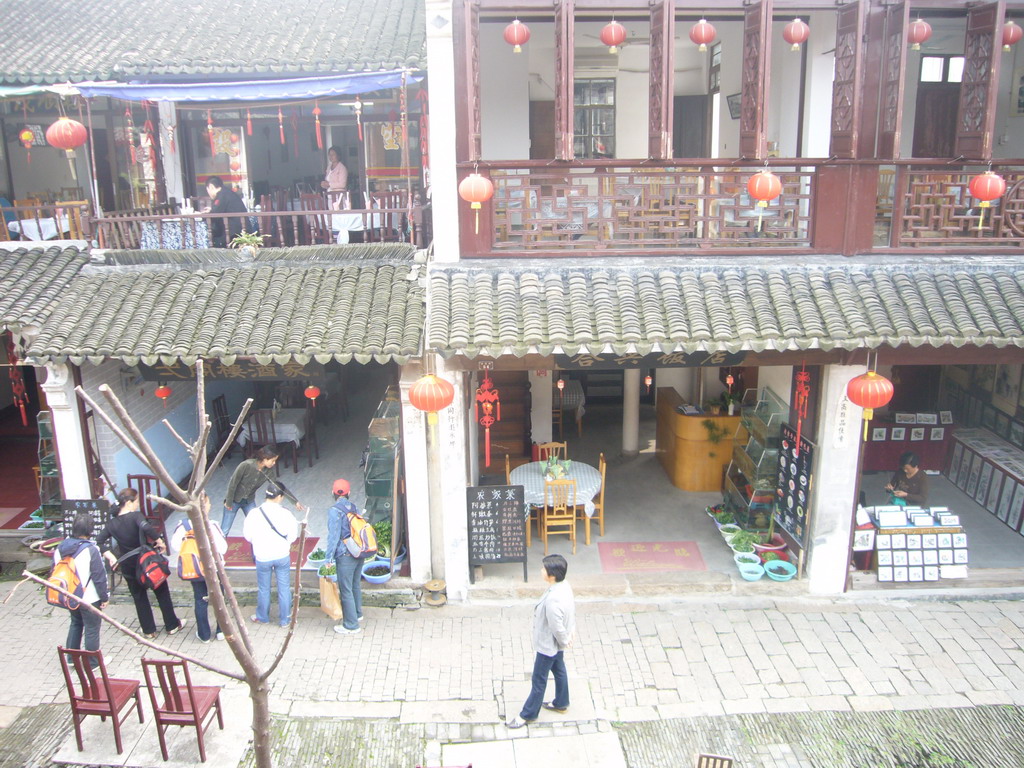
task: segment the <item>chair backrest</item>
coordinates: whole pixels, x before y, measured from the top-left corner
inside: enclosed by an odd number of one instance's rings
[[[696,768],[733,768],[734,764],[734,758],[707,754],[699,754],[697,760]]]
[[[31,198],[14,199],[14,206],[19,207],[39,207],[43,204],[41,199],[37,197],[29,197]]]
[[[606,474],[607,464],[603,452],[599,453],[599,471],[601,478],[601,485],[599,495],[599,506],[603,509],[604,498],[606,482]]]
[[[546,481],[544,488],[545,514],[562,512],[575,514],[577,484],[575,480],[569,479],[557,479],[550,481]]]
[[[251,414],[246,423],[246,428],[250,444],[259,447],[277,443],[272,411],[268,409],[255,409]]]
[[[200,716],[196,702],[187,662],[183,660],[157,660],[144,658],[141,662],[147,686],[149,690],[154,712],[161,714],[190,715],[195,718],[197,723]],[[157,690],[162,696],[162,700],[158,699]]]
[[[112,702],[113,698],[105,665],[101,651],[94,651],[71,649],[58,646],[58,653],[67,689],[73,708],[79,702]],[[94,668],[92,661],[97,659],[98,663]]]
[[[230,431],[231,423],[228,415],[225,395],[220,395],[212,399],[212,427],[218,438],[222,438]]]
[[[331,229],[327,220],[327,213],[315,213],[307,216],[313,244],[325,244],[331,242]],[[302,193],[299,198],[301,211],[324,211],[327,207],[326,197],[319,193]]]
[[[563,460],[567,460],[567,443],[563,442],[550,442],[538,444],[538,459],[543,461],[548,459],[553,455]]]
[[[506,485],[511,485],[511,477],[510,479],[511,467],[510,456],[506,452],[505,457],[505,471]]]
[[[133,488],[139,493],[140,508],[146,518],[154,517],[159,503],[151,500],[149,494],[160,496],[165,496],[159,479],[153,475],[127,475],[127,486]]]

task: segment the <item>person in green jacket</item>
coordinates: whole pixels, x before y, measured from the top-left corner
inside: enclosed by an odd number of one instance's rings
[[[267,445],[260,448],[253,457],[242,461],[236,468],[229,482],[224,502],[224,510],[221,523],[221,528],[225,536],[230,535],[230,531],[239,510],[245,516],[256,506],[255,501],[256,494],[268,479],[265,471],[276,466],[278,455],[275,447]]]

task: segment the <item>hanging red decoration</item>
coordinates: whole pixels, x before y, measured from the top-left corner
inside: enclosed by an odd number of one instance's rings
[[[252,136],[253,129],[252,128],[252,123],[251,112],[249,108],[247,108],[246,113],[246,132],[248,136]]]
[[[86,143],[88,136],[85,126],[75,120],[62,116],[46,130],[46,140],[52,146],[70,152]]]
[[[732,373],[728,373],[726,377],[725,382],[730,392],[732,387],[735,382],[735,379]]]
[[[500,406],[500,397],[499,390],[494,387],[487,371],[485,371],[483,380],[480,386],[476,391],[475,400],[476,400],[475,413],[477,419],[485,431],[485,466],[490,467],[490,427],[496,422],[501,421]]]
[[[982,174],[974,176],[969,183],[969,190],[971,195],[980,201],[980,209],[979,222],[977,227],[978,231],[983,228],[985,209],[990,207],[991,201],[998,199],[1005,193],[1007,184],[1004,179],[990,170]]]
[[[847,396],[854,404],[863,408],[864,432],[863,439],[866,440],[868,423],[873,417],[873,410],[884,406],[891,400],[894,392],[893,384],[889,380],[873,371],[868,372],[856,377],[849,382],[847,388]]]
[[[279,132],[280,144],[283,145],[285,144],[285,136],[283,124],[283,115],[281,107],[278,108]]]
[[[1002,35],[1002,46],[1004,52],[1010,52],[1012,46],[1016,44],[1024,35],[1024,30],[1012,20],[1007,20],[1003,26]]]
[[[911,50],[917,51],[921,49],[921,44],[927,41],[932,36],[932,28],[929,23],[918,17],[908,25],[908,40],[911,44]]]
[[[299,156],[299,115],[298,108],[291,114],[290,120],[293,134],[293,142],[294,156],[297,160]]]
[[[24,128],[18,133],[18,139],[26,150],[27,154],[27,163],[31,165],[31,148],[34,142],[35,136],[32,130]]]
[[[133,117],[130,103],[126,107],[124,115],[125,123],[125,135],[129,147],[130,163],[134,165],[137,161],[137,153],[135,143],[135,131]]]
[[[479,212],[483,203],[491,199],[494,191],[492,182],[478,173],[471,173],[460,182],[458,191],[461,198],[471,203],[471,207],[475,212],[475,233],[479,234]]]
[[[796,411],[797,421],[796,439],[794,449],[798,458],[801,443],[802,421],[807,417],[810,388],[810,373],[807,371],[803,363],[800,371],[796,373],[796,380],[794,410]]]
[[[454,398],[454,386],[444,379],[432,374],[428,374],[423,376],[413,384],[409,392],[410,403],[416,408],[427,413],[428,424],[437,424],[437,412],[446,408],[451,404]]]
[[[752,198],[758,200],[758,220],[757,231],[761,232],[763,211],[767,206],[768,202],[776,198],[781,194],[782,186],[780,179],[768,170],[764,169],[755,174],[748,180],[747,185],[748,192]]]
[[[321,395],[321,391],[316,385],[310,385],[305,388],[304,392],[304,396],[311,401],[314,408],[316,407],[316,399]]]
[[[212,117],[212,110],[207,110],[207,130],[211,156],[212,157],[216,156],[214,137],[214,131]]]
[[[11,334],[4,334],[4,340],[9,366],[8,370],[11,384],[13,404],[19,409],[23,426],[28,426],[27,410],[28,400],[25,385],[16,351]]]
[[[619,47],[627,37],[627,32],[624,26],[613,19],[613,20],[604,26],[600,33],[600,39],[604,44],[609,46],[609,53],[613,54],[618,53]]]
[[[167,399],[172,395],[172,388],[165,384],[160,384],[154,391],[154,395],[163,401],[164,409],[167,405]]]
[[[151,104],[148,101],[144,103],[146,118],[143,127],[143,131],[147,136],[149,147],[149,154],[150,162],[155,165],[157,160],[156,142],[154,125],[151,116]]]
[[[646,388],[646,391],[649,395],[653,381],[653,377],[649,374],[647,374],[644,379],[644,383]]]
[[[800,47],[808,38],[810,32],[808,25],[799,18],[795,18],[784,27],[783,34],[784,40],[791,45],[791,51],[798,51]]]
[[[526,44],[530,38],[530,31],[527,25],[523,23],[517,18],[512,23],[508,24],[505,29],[503,35],[506,42],[513,46],[513,52],[518,54],[522,52],[522,45]]]
[[[362,117],[363,104],[359,95],[355,95],[355,103],[353,107],[356,117],[359,142],[364,141]]]
[[[702,18],[692,26],[689,33],[689,36],[692,42],[698,45],[698,49],[701,53],[707,50],[707,46],[715,40],[716,36],[716,28],[705,19]]]
[[[313,114],[315,119],[315,124],[317,148],[323,150],[323,140],[322,136],[320,116],[322,112],[318,105],[318,101],[315,101],[315,105],[313,110]]]

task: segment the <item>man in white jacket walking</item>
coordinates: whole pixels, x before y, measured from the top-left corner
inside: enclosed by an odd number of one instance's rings
[[[291,543],[298,537],[298,525],[292,513],[281,505],[285,492],[272,484],[266,491],[267,501],[249,513],[244,522],[243,532],[245,539],[251,543],[256,564],[258,593],[256,613],[250,619],[255,623],[264,624],[269,623],[271,580],[274,575],[277,587],[280,627],[288,627],[290,620],[292,596],[289,583]]]
[[[571,647],[575,628],[575,608],[572,588],[565,578],[567,571],[567,562],[563,556],[553,553],[542,560],[542,576],[549,586],[535,608],[533,627],[533,645],[536,653],[532,678],[532,689],[519,715],[506,722],[508,728],[517,729],[536,720],[541,707],[562,714],[568,710],[569,702],[568,678],[564,661],[564,651]],[[555,696],[551,702],[543,702],[549,672],[555,677]]]

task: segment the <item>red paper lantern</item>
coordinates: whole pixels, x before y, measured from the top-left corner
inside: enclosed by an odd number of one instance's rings
[[[987,171],[972,178],[969,184],[969,190],[971,195],[980,201],[981,212],[977,229],[981,229],[983,225],[985,209],[989,207],[992,200],[1000,198],[1006,191],[1006,183],[1003,178],[991,171]]]
[[[240,161],[231,161],[229,166],[231,171],[239,171],[241,167]]]
[[[172,390],[167,384],[160,384],[154,391],[154,395],[162,400],[165,408],[167,404],[167,399],[172,395]]]
[[[471,208],[476,212],[475,225],[475,232],[479,234],[479,212],[482,203],[490,200],[493,195],[494,190],[492,182],[478,173],[471,173],[460,182],[458,191],[461,198],[471,203]]]
[[[932,36],[932,29],[929,23],[919,18],[917,18],[908,25],[908,40],[911,44],[911,50],[921,50],[921,44],[927,41]]]
[[[795,19],[786,25],[783,31],[783,37],[786,42],[790,43],[792,51],[798,51],[801,44],[807,40],[809,35],[809,26],[799,18],[793,18]]]
[[[849,382],[847,388],[847,395],[851,402],[863,408],[864,430],[864,439],[867,435],[867,424],[873,416],[873,410],[889,403],[893,396],[894,390],[892,382],[873,371],[868,372],[856,377]]]
[[[1002,31],[1002,44],[1004,52],[1009,52],[1012,46],[1021,40],[1024,30],[1012,20],[1007,20]]]
[[[747,187],[750,196],[758,201],[758,220],[757,231],[761,232],[763,211],[767,207],[768,201],[773,200],[781,194],[782,186],[780,179],[774,174],[765,169],[755,174],[748,180]]]
[[[644,383],[646,388],[646,392],[649,393],[653,382],[653,377],[648,373],[644,378]]]
[[[513,46],[514,53],[522,53],[522,47],[530,38],[530,31],[527,25],[516,19],[512,23],[508,24],[505,29],[503,35],[506,42]]]
[[[453,385],[444,379],[428,373],[416,381],[410,389],[409,398],[412,405],[416,408],[427,413],[429,424],[437,424],[437,412],[449,406],[454,398],[454,390]]]
[[[623,25],[613,20],[602,28],[600,35],[600,39],[604,44],[609,46],[609,53],[614,54],[618,52],[618,46],[621,45],[626,38],[627,32]]]
[[[86,143],[88,136],[85,126],[79,122],[66,117],[61,117],[46,130],[46,139],[49,144],[70,153],[76,148]]]
[[[698,44],[698,50],[702,52],[707,51],[707,46],[715,40],[716,36],[716,32],[715,27],[703,18],[693,25],[689,32],[689,37],[693,43]]]
[[[320,396],[321,392],[319,388],[314,385],[310,385],[304,389],[304,395],[307,399],[311,400],[314,408],[316,405],[316,399]]]

